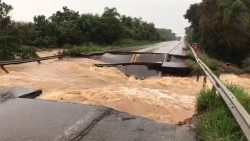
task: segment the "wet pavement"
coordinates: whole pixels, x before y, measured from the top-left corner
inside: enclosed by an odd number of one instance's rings
[[[171,125],[163,124],[152,121],[142,118],[129,115],[130,114],[123,113],[116,111],[112,111],[110,115],[106,117],[104,117],[101,121],[96,124],[91,131],[80,140],[83,141],[194,141],[196,140],[194,134],[188,129],[183,127],[179,127]]]
[[[0,140],[3,141],[7,140],[16,141],[25,141],[29,140],[44,141],[67,141],[72,140],[78,137],[85,129],[102,115],[108,108],[97,107],[91,106],[86,106],[74,104],[70,104],[46,101],[41,100],[21,99],[13,99],[0,104],[0,119],[1,123],[0,130]]]
[[[152,45],[150,47],[136,51],[139,52],[147,52],[162,53],[168,53],[172,51],[174,47],[175,48],[176,46],[180,46],[180,41],[167,41],[169,42],[164,42]]]
[[[1,123],[0,130],[0,140],[20,141],[34,140],[39,141],[70,141],[74,140],[87,141],[150,141],[159,141],[196,141],[195,136],[193,132],[186,128],[177,126],[159,123],[154,121],[124,113],[108,108],[101,106],[93,106],[80,104],[64,103],[34,99],[18,98],[12,98],[0,104],[0,119]],[[7,91],[2,91],[0,95],[4,95]],[[35,90],[29,90],[28,93]]]

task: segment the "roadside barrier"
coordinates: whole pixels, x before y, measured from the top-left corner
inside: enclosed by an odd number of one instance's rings
[[[246,110],[244,108],[239,102],[234,95],[220,80],[206,65],[203,61],[201,61],[196,53],[193,48],[189,45],[188,45],[190,48],[194,56],[196,61],[203,70],[213,85],[216,90],[220,95],[223,99],[233,115],[235,119],[238,123],[240,127],[245,135],[248,141],[250,141],[250,116]]]
[[[44,57],[38,58],[26,59],[14,60],[4,61],[0,61],[0,65],[1,69],[5,71],[6,73],[10,73],[8,71],[4,66],[9,65],[20,64],[32,62],[38,62],[40,65],[41,61],[53,59],[59,58],[57,59],[61,59],[64,57],[61,55],[55,55],[53,56]]]

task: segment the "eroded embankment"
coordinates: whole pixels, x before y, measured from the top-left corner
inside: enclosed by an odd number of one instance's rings
[[[132,77],[128,78],[118,70],[114,68],[98,68],[93,65],[96,61],[88,59],[66,59],[62,61],[52,60],[46,61],[41,64],[33,63],[11,66],[5,66],[11,72],[7,74],[0,72],[0,85],[8,86],[11,85],[41,89],[44,91],[41,99],[62,101],[69,102],[83,103],[97,105],[102,105],[135,115],[152,119],[160,122],[177,124],[176,123],[192,116],[195,110],[194,108],[196,97],[202,86],[202,82],[196,82],[195,78],[168,77],[160,78],[158,77],[145,80],[136,80]]]

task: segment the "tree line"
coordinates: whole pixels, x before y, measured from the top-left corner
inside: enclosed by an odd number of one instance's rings
[[[94,44],[107,45],[111,45],[124,39],[143,41],[160,41],[175,40],[175,35],[170,29],[157,29],[153,23],[149,23],[139,18],[135,18],[120,14],[116,8],[105,8],[103,13],[101,15],[95,14],[81,14],[77,11],[72,10],[67,7],[63,7],[62,11],[58,11],[49,17],[42,15],[35,16],[33,22],[14,22],[9,15],[12,9],[12,6],[5,3],[0,0],[0,58],[16,58],[16,56],[23,58],[31,56],[29,52],[19,55],[18,53],[25,48],[22,46],[47,47],[62,47],[68,45]]]
[[[204,0],[200,3],[192,4],[184,16],[191,23],[190,27],[186,28],[186,33],[187,37],[190,42],[197,42],[201,44],[208,54],[219,59],[226,61],[235,63],[241,65],[243,60],[249,57],[250,53],[250,0]]]

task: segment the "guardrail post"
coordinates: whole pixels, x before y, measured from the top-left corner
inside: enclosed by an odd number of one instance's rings
[[[207,82],[207,77],[208,76],[204,75],[203,83],[203,87],[204,89]]]
[[[200,75],[198,74],[196,77],[196,81],[199,82]]]
[[[1,65],[1,69],[5,71],[7,73],[9,73],[5,67],[4,69],[4,65]]]
[[[63,55],[62,55],[58,57],[59,60],[63,60]]]

